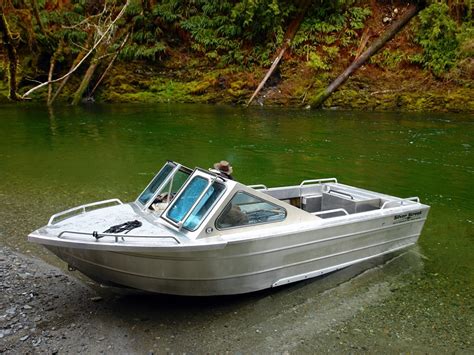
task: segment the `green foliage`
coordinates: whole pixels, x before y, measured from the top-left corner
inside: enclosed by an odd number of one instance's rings
[[[340,48],[344,48],[356,43],[358,36],[357,30],[363,29],[366,20],[371,13],[370,9],[364,7],[352,6],[355,2],[353,1],[323,1],[320,5],[311,7],[310,11],[306,16],[298,32],[293,41],[292,46],[293,52],[308,59],[308,66],[316,70],[329,70],[331,65],[327,64],[336,57]]]
[[[316,53],[312,51],[309,55],[307,65],[311,68],[315,70],[329,70],[330,66]]]
[[[192,49],[201,53],[210,59],[218,59],[224,63],[249,64],[255,62],[268,62],[268,48],[274,48],[283,40],[284,31],[283,26],[285,22],[295,10],[293,5],[280,2],[276,0],[255,0],[233,1],[226,0],[217,2],[213,2],[202,0],[196,0],[179,22],[179,27],[187,31],[193,39]],[[257,47],[262,51],[247,50],[252,47]]]
[[[349,9],[348,8],[347,15],[349,21],[350,27],[351,28],[355,30],[362,29],[364,26],[366,18],[371,15],[371,11],[369,8],[353,7]]]
[[[470,20],[463,23],[460,28],[457,35],[457,39],[459,43],[458,52],[458,59],[474,58],[474,21]]]
[[[455,64],[458,54],[459,43],[458,34],[458,24],[450,17],[449,8],[445,3],[440,2],[431,5],[419,14],[419,25],[416,32],[416,42],[420,44],[423,49],[423,53],[410,57],[413,62],[418,63],[431,70],[435,75],[440,76]]]
[[[379,66],[379,67],[392,70],[397,68],[400,64],[408,59],[406,53],[400,50],[396,50],[384,49],[384,50],[371,57],[370,62]]]

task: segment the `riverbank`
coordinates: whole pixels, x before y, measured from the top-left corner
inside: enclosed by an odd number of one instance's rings
[[[239,67],[233,67],[222,69],[189,65],[189,63],[169,60],[156,67],[145,63],[121,63],[112,68],[102,87],[92,99],[85,98],[85,102],[130,103],[140,104],[169,103],[196,103],[245,105],[261,79],[266,73],[264,68],[247,71]],[[474,113],[474,89],[471,84],[462,85],[438,80],[430,74],[412,66],[396,72],[387,71],[373,65],[368,65],[363,67],[323,104],[322,109],[331,109],[388,112],[451,112]],[[312,108],[312,104],[320,90],[324,89],[337,74],[336,72],[315,76],[305,64],[294,61],[281,64],[278,79],[270,81],[251,105],[268,106]],[[67,103],[79,82],[76,77],[65,87],[58,103],[63,104]],[[0,81],[0,103],[8,104],[6,84]],[[40,92],[33,97],[35,101],[44,101],[46,92]]]
[[[139,294],[120,294],[89,287],[79,280],[40,260],[20,254],[2,245],[0,249],[1,294],[3,298],[1,306],[0,353],[105,353],[236,352],[361,352],[470,353],[474,350],[472,308],[461,309],[453,313],[453,303],[465,302],[462,294],[455,300],[445,300],[442,295],[436,295],[435,287],[427,288],[421,297],[407,307],[407,296],[412,300],[419,297],[420,286],[426,288],[415,275],[421,271],[422,262],[416,249],[391,258],[340,271],[313,281],[244,296],[227,297],[195,298]],[[280,308],[289,296],[293,300],[287,306]]]
[[[120,103],[221,103],[237,105],[245,105],[265,73],[264,68],[247,71],[237,67],[223,69],[196,67],[176,60],[166,61],[159,69],[152,66],[130,65],[126,69],[120,65],[114,68],[106,82],[107,87],[102,90],[96,98],[99,102]],[[474,87],[441,81],[412,65],[396,71],[385,70],[373,65],[365,65],[321,106],[328,109],[375,111],[428,112],[459,112],[474,113]],[[315,75],[305,63],[293,60],[282,64],[277,78],[270,81],[252,104],[263,106],[274,106],[311,108],[319,92],[323,89],[338,75],[337,71]],[[343,63],[339,63],[336,68],[343,70]]]

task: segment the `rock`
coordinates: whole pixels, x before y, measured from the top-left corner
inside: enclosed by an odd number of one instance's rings
[[[28,310],[32,310],[30,309],[34,308],[29,305],[25,305],[24,304],[23,309]]]
[[[20,341],[26,341],[29,337],[29,335],[26,335],[22,337],[21,336]]]
[[[6,311],[7,314],[11,315],[15,315],[16,311],[16,306],[15,306],[8,308]]]
[[[103,298],[99,296],[94,297],[90,298],[91,301],[96,302],[102,301]]]

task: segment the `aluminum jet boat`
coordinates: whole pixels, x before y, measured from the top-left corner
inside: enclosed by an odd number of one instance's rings
[[[264,185],[248,186],[221,176],[218,172],[199,168],[191,169],[173,161],[168,161],[134,202],[126,203],[113,199],[80,206],[52,215],[47,225],[31,233],[28,237],[29,241],[41,244],[67,263],[71,269],[76,269],[98,282],[160,293],[183,295],[221,295],[245,293],[278,286],[322,275],[360,262],[405,248],[416,243],[428,214],[429,206],[422,204],[417,197],[399,198],[339,183],[335,178],[306,180],[295,186],[268,188]]]

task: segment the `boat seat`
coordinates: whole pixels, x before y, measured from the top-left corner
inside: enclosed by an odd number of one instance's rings
[[[359,197],[361,196],[344,195],[335,191],[331,191],[329,192],[323,192],[321,202],[321,210],[323,211],[341,208],[345,209],[349,214],[357,213],[379,209],[381,205],[381,198]]]
[[[320,194],[303,195],[301,198],[301,209],[308,212],[312,213],[313,212],[317,212],[321,211],[322,203],[322,194],[318,193]]]

